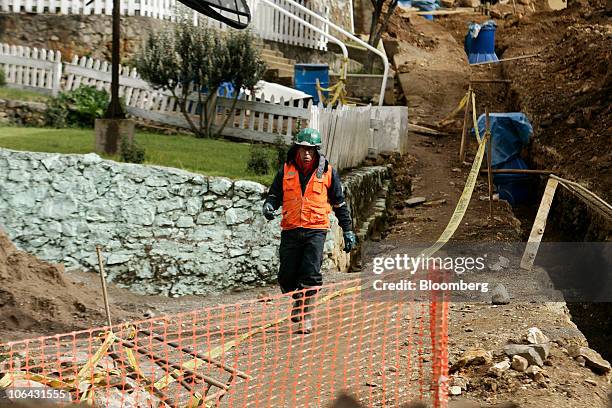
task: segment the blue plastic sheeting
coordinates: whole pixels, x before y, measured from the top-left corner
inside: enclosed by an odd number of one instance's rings
[[[533,128],[525,114],[518,112],[510,113],[489,113],[490,129],[492,136],[492,169],[528,169],[527,165],[520,157],[520,153],[523,147],[527,145],[533,132]],[[526,203],[531,200],[533,190],[529,176],[520,174],[494,174],[493,181],[501,199],[507,201],[513,206]],[[478,119],[477,123],[480,135],[484,135],[486,122],[486,117],[483,113]]]
[[[499,60],[495,52],[495,34],[497,25],[493,20],[489,20],[482,25],[475,23],[469,23],[468,30],[464,40],[464,49],[468,57],[468,60],[470,64],[481,62],[495,61]]]
[[[410,8],[412,7],[411,0],[399,0],[398,2],[398,6],[404,8]]]
[[[496,166],[508,161],[513,158],[519,156],[521,149],[526,146],[533,131],[532,125],[526,115],[520,112],[510,112],[508,113],[489,113],[490,129],[492,136],[492,165]],[[486,118],[484,114],[479,117],[477,122],[479,133],[483,136],[485,131]]]

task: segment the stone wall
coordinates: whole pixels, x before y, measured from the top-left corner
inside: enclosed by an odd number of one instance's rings
[[[104,160],[94,154],[68,155],[22,152],[0,149],[0,223],[17,246],[46,260],[65,263],[67,267],[73,267],[95,270],[97,266],[95,245],[103,245],[109,279],[140,293],[175,295],[202,294],[252,287],[275,281],[278,264],[277,254],[280,235],[279,219],[267,222],[260,213],[266,187],[255,182],[199,175],[176,169],[120,163]],[[366,210],[389,174],[388,167],[374,167],[355,171],[344,176],[347,199],[356,216],[356,226],[362,221],[361,212]],[[325,248],[324,268],[346,269],[350,259],[342,252],[341,230],[332,214],[332,226]]]
[[[45,123],[45,117],[44,113],[46,109],[46,103],[30,102],[11,100],[6,100],[0,99],[0,124],[36,126],[43,126]]]
[[[0,14],[0,42],[12,44],[56,50],[61,50],[63,60],[70,60],[73,55],[86,56],[110,61],[112,36],[111,16],[83,15],[62,15],[15,13]],[[129,61],[132,55],[139,50],[150,30],[158,30],[169,23],[155,18],[132,16],[122,16],[121,23],[121,36],[122,58]]]

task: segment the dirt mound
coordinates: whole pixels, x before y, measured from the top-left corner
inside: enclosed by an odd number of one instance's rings
[[[0,228],[0,342],[16,339],[42,333],[49,334],[81,329],[102,323],[104,319],[101,295],[81,284],[73,283],[64,273],[63,266],[51,264],[40,260],[30,254],[17,250],[4,232]]]

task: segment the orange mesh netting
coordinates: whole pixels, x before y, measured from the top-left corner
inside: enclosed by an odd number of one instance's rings
[[[312,407],[327,406],[341,390],[356,396],[366,406],[395,406],[415,400],[422,399],[437,406],[445,406],[446,400],[448,306],[444,298],[434,294],[430,302],[375,302],[362,298],[358,280],[321,287],[311,313],[315,331],[307,335],[296,333],[297,325],[289,319],[293,299],[287,295],[204,309],[132,323],[84,331],[20,341],[0,345],[0,388],[7,392],[33,386],[66,391],[72,401],[84,401],[97,406],[193,406]]]

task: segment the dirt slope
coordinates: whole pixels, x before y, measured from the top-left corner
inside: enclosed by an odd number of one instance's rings
[[[42,333],[49,334],[88,328],[104,323],[104,309],[100,291],[73,282],[66,276],[62,265],[51,264],[40,260],[33,255],[17,250],[4,232],[0,228],[0,342],[26,337],[31,337]],[[114,316],[126,317],[124,311],[113,309]]]

